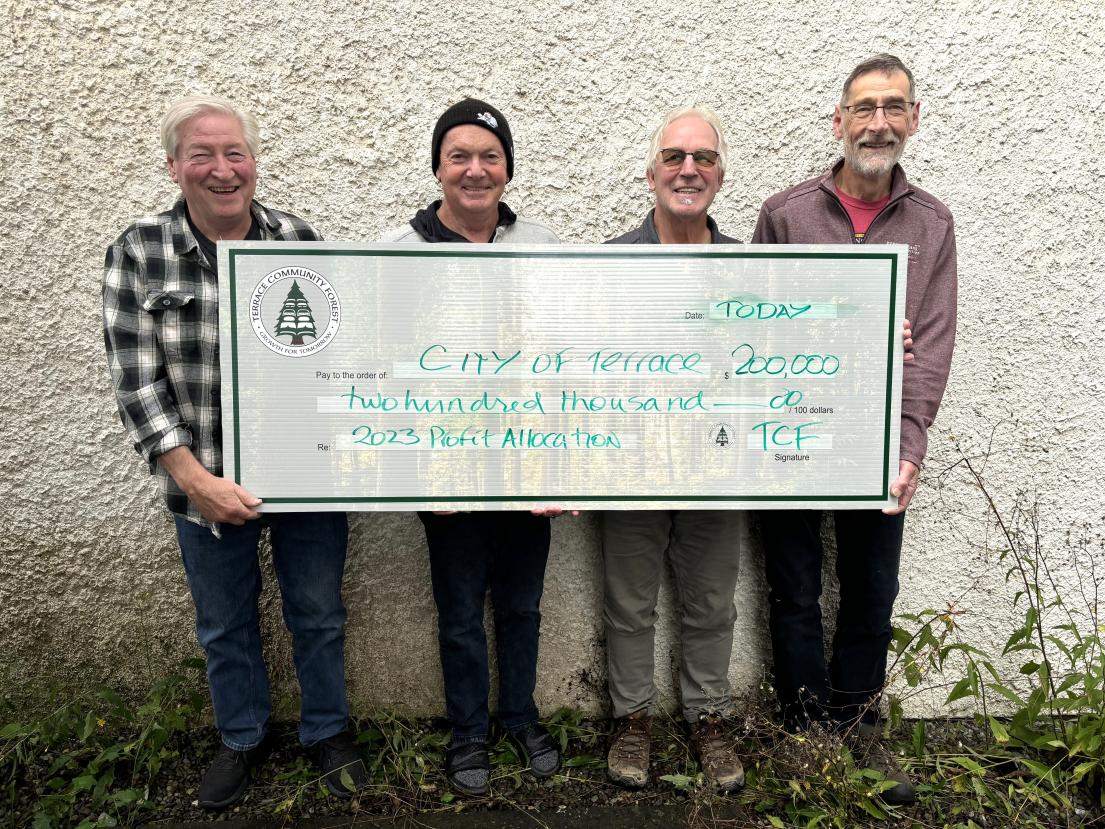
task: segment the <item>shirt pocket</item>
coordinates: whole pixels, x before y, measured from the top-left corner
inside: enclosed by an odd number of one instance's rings
[[[197,362],[200,356],[200,321],[197,315],[197,305],[194,301],[195,297],[191,292],[171,290],[149,291],[143,303],[143,309],[151,315],[157,332],[157,338],[167,357],[177,360]]]

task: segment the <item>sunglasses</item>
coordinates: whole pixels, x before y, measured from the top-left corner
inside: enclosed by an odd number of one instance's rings
[[[714,167],[718,160],[720,154],[713,150],[701,149],[690,152],[677,148],[664,148],[659,151],[660,160],[666,167],[675,168],[682,166],[685,159],[688,155],[693,157],[694,162],[697,167],[705,169]]]

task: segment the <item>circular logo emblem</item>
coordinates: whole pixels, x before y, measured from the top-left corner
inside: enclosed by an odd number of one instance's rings
[[[296,358],[308,356],[324,349],[333,339],[340,325],[341,309],[336,291],[322,275],[308,268],[293,266],[279,269],[268,274],[261,279],[251,295],[249,311],[250,322],[256,335],[269,349],[283,356]]]
[[[725,423],[720,423],[714,425],[710,428],[708,442],[710,446],[720,449],[725,449],[732,445],[734,438],[733,426]]]

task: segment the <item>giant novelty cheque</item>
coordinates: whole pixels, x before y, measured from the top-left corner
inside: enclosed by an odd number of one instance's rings
[[[404,246],[323,243],[219,242],[224,474],[264,500],[263,510],[493,510],[557,506],[576,509],[877,508],[895,504],[888,487],[897,475],[907,248],[903,246],[525,246],[448,244]]]

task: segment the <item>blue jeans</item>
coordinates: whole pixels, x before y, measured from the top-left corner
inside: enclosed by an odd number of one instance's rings
[[[263,526],[270,527],[274,568],[281,588],[283,619],[293,638],[293,656],[301,691],[300,741],[307,746],[343,731],[349,722],[344,679],[344,628],[346,613],[340,596],[347,541],[347,522],[345,513],[272,513],[242,526],[220,525],[221,538],[215,537],[209,529],[176,517],[178,541],[196,611],[197,637],[207,656],[207,670],[216,723],[225,745],[238,751],[257,747],[265,736],[271,711],[270,689],[263,659],[258,610],[261,582],[257,547]]]
[[[904,526],[904,513],[892,516],[873,510],[833,511],[837,544],[836,571],[841,589],[831,660],[826,666],[821,610],[822,570],[821,511],[778,511],[758,513],[769,589],[770,624],[776,689],[785,725],[792,730],[803,728],[811,720],[825,720],[878,722],[877,702],[886,680],[887,651],[892,635],[891,615],[899,587],[898,574]]]
[[[499,675],[498,721],[509,731],[538,720],[534,699],[540,623],[540,602],[550,542],[550,519],[523,512],[478,512],[441,516],[426,512],[419,514],[424,525],[429,549],[433,592],[438,612],[439,646],[445,690],[447,716],[453,728],[453,743],[484,742],[489,735],[489,684],[487,644],[483,621],[485,598],[490,587],[495,627]]]

